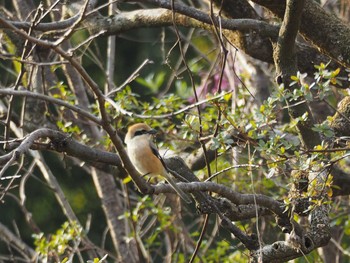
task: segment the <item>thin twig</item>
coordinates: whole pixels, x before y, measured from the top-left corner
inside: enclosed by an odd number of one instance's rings
[[[206,214],[204,218],[204,220],[200,235],[197,241],[195,249],[192,254],[191,259],[190,258],[189,263],[195,262],[194,261],[204,238],[205,233],[206,233],[209,220],[209,214]]]
[[[64,41],[70,37],[73,33],[76,27],[78,27],[78,26],[84,18],[88,8],[89,4],[89,0],[87,0],[81,9],[81,10],[77,19],[63,35],[63,36],[58,39],[54,42],[54,46],[58,46]]]
[[[170,118],[176,116],[185,112],[193,108],[196,108],[201,105],[205,103],[219,99],[232,92],[228,91],[208,99],[202,100],[176,111],[167,114],[159,115],[150,115],[138,114],[122,109],[116,102],[111,99],[106,97],[106,101],[108,101],[116,110],[125,115],[130,116],[131,116],[143,119],[159,119]]]
[[[147,59],[145,59],[141,64],[126,80],[118,87],[108,92],[105,96],[108,97],[115,93],[117,93],[119,92],[127,85],[139,76],[139,73],[146,65],[154,63],[152,62],[154,61]]]
[[[25,90],[17,90],[10,88],[0,88],[0,94],[5,95],[17,96],[22,97],[30,97],[46,101],[58,105],[63,106],[92,121],[99,125],[101,125],[101,119],[86,111],[65,101],[45,95],[38,93],[32,92]]]

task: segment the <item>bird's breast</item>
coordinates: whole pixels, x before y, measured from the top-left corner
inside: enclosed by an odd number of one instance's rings
[[[163,171],[163,166],[158,158],[152,152],[148,141],[139,140],[138,143],[134,143],[130,145],[127,146],[127,151],[130,159],[133,164],[138,171],[143,175],[162,175]]]

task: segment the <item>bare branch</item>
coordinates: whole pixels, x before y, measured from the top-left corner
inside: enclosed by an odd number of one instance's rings
[[[19,238],[12,233],[7,227],[0,222],[0,238],[4,241],[12,245],[20,252],[27,257],[27,261],[31,261],[38,257],[38,254],[30,247],[26,244]]]
[[[86,111],[65,101],[51,97],[51,96],[44,95],[39,93],[32,92],[25,90],[15,90],[11,88],[0,88],[0,94],[5,95],[17,96],[24,97],[30,97],[45,101],[50,102],[57,105],[63,106],[69,109],[94,122],[99,125],[101,125],[101,119]]]
[[[11,158],[17,159],[21,155],[25,154],[29,149],[40,150],[48,150],[65,153],[70,156],[78,158],[83,161],[88,162],[99,162],[115,166],[122,168],[121,161],[117,154],[96,149],[87,146],[82,144],[75,140],[70,136],[62,132],[45,128],[42,128],[31,133],[26,136],[24,140],[18,139],[8,142],[8,150],[15,149],[9,153],[0,157],[0,164],[4,164],[10,161]],[[44,144],[37,144],[39,139],[44,139],[49,138],[51,142]]]

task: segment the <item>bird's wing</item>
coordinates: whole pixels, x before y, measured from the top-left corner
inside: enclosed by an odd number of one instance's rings
[[[163,166],[166,170],[168,173],[169,171],[165,163],[158,150],[152,141],[151,143],[150,141],[150,147],[152,151],[152,152],[161,162]]]
[[[188,194],[187,194],[177,186],[175,181],[174,181],[170,175],[170,172],[165,163],[158,150],[155,145],[151,142],[150,143],[150,147],[152,151],[152,152],[161,162],[166,171],[163,175],[168,183],[173,187],[173,188],[186,203],[191,203],[192,201]]]

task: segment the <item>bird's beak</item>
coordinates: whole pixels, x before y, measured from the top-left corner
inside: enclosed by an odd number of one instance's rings
[[[147,132],[150,134],[155,134],[158,132],[156,131],[158,130],[152,129]]]

